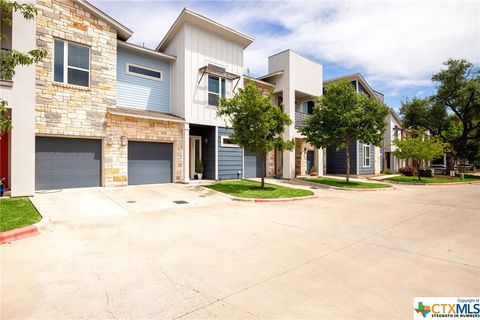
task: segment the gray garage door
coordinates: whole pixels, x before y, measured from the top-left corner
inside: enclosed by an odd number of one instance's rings
[[[244,157],[244,171],[245,169],[244,177],[247,178],[253,178],[260,177],[261,175],[261,161],[260,156],[257,155],[257,154],[246,151],[245,150]]]
[[[100,186],[101,182],[101,140],[85,139],[59,138],[36,137],[35,184],[37,190]]]
[[[128,181],[129,185],[142,184],[165,183],[172,182],[173,170],[172,171],[173,163],[173,144],[169,143],[134,142],[130,141],[128,144]]]

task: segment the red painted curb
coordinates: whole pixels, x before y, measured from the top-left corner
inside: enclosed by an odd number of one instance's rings
[[[259,203],[265,203],[270,202],[268,203],[275,202],[290,202],[306,200],[315,199],[319,197],[317,196],[308,196],[310,197],[298,198],[294,198],[290,199],[286,198],[282,199],[255,199],[254,202]]]
[[[452,183],[432,183],[428,184],[428,183],[425,185],[432,186],[443,186],[459,185],[463,185],[474,184],[472,185],[480,184],[480,182],[454,182]]]
[[[2,244],[33,235],[39,232],[36,226],[32,225],[33,226],[29,226],[21,228],[14,229],[9,231],[3,232],[0,233],[0,244]]]

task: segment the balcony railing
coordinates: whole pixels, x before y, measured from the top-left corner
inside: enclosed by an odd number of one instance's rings
[[[307,113],[299,112],[295,112],[295,128],[298,129],[303,127],[305,122],[305,118],[309,115]]]

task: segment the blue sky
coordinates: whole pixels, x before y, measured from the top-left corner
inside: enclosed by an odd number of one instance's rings
[[[251,76],[259,76],[267,73],[267,57],[288,48],[317,61],[324,66],[324,79],[360,72],[375,90],[385,93],[386,103],[391,107],[398,108],[401,100],[417,96],[424,97],[435,91],[430,79],[432,74],[442,68],[442,62],[449,58],[463,58],[480,65],[480,1],[438,1],[434,0],[398,1],[381,0],[333,1],[166,1],[145,1],[89,0],[95,5],[134,31],[134,36],[128,41],[154,49],[184,7],[188,8],[253,37],[255,41],[245,52],[245,72],[249,71]]]

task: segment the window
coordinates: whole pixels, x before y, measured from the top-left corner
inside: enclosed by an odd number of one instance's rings
[[[363,145],[363,167],[370,167],[370,161],[371,157],[370,150],[370,145]]]
[[[226,80],[219,77],[211,75],[209,75],[208,78],[208,104],[211,106],[217,106],[219,102],[220,98],[225,98],[226,96]]]
[[[239,147],[238,145],[234,143],[233,139],[227,136],[221,136],[221,146],[224,147]]]
[[[81,86],[89,87],[90,70],[89,60],[90,62],[90,50],[88,47],[60,40],[54,40],[54,82],[64,83]]]
[[[150,68],[127,63],[126,68],[126,73],[129,74],[136,76],[142,77],[154,80],[162,80],[162,72],[159,70],[157,70]]]
[[[315,105],[314,101],[308,101],[306,102],[307,106],[307,113],[309,114],[313,114],[314,105]]]

